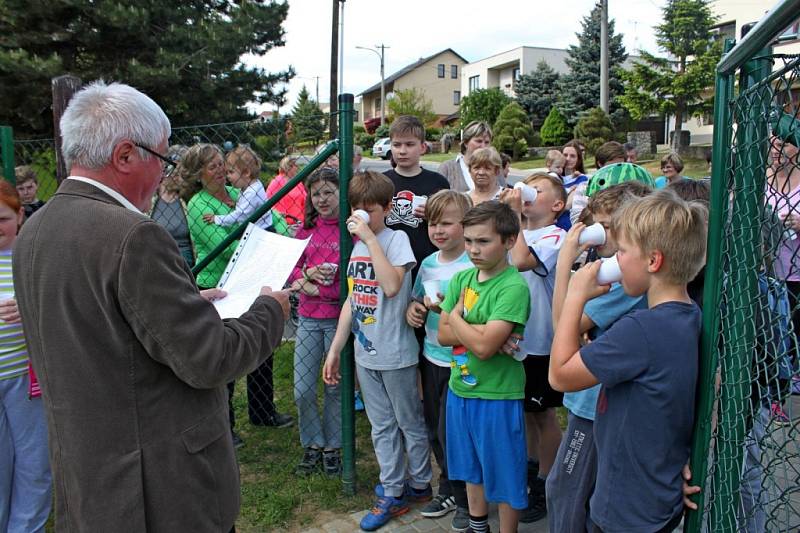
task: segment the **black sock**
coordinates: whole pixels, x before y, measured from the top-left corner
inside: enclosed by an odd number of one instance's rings
[[[475,533],[486,533],[489,531],[488,526],[488,515],[478,516],[480,517],[473,516],[470,512],[469,519],[469,523],[471,530]]]

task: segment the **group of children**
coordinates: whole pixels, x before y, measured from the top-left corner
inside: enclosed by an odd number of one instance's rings
[[[520,189],[504,189],[497,200],[473,205],[468,195],[450,190],[444,177],[418,166],[424,147],[424,127],[414,117],[398,117],[389,129],[396,168],[384,175],[369,171],[353,175],[347,193],[353,212],[346,225],[356,241],[346,269],[350,295],[335,319],[335,294],[329,294],[330,313],[318,319],[326,324],[312,367],[321,365],[326,391],[339,385],[340,352],[352,331],[355,337],[355,366],[380,470],[375,506],[362,519],[361,528],[371,532],[408,510],[409,501],[426,502],[420,514],[435,518],[455,510],[453,530],[488,532],[488,502],[498,503],[501,532],[515,532],[521,517],[530,522],[550,513],[550,531],[671,531],[682,517],[682,469],[689,455],[701,314],[685,289],[705,262],[706,207],[683,199],[671,190],[653,192],[650,186],[634,181],[597,191],[569,234],[556,224],[568,205],[564,181],[548,173],[536,173],[523,181],[537,192],[535,201],[523,201]],[[300,262],[293,286],[301,292],[301,302],[321,297],[334,276],[321,263],[336,262],[323,246],[335,215],[315,198],[312,183],[310,204],[320,217],[308,229],[313,249]],[[600,286],[596,280],[600,261],[590,262],[571,276],[574,264],[585,255],[618,258],[622,282]],[[307,455],[301,463],[316,464],[320,453],[339,445],[325,428],[323,440],[302,438]],[[603,245],[580,245],[580,232],[590,223],[601,223],[607,236]],[[571,413],[563,440],[555,409],[563,403]],[[431,451],[440,467],[439,493],[433,498]],[[326,392],[326,412],[339,400]],[[338,194],[332,179],[324,186]]]

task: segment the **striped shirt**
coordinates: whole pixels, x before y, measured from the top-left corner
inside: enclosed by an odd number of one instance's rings
[[[28,355],[21,323],[10,324],[0,321],[0,380],[15,378],[27,374],[28,370]],[[0,302],[14,297],[14,291],[12,275],[12,255],[11,250],[2,250],[0,254]]]

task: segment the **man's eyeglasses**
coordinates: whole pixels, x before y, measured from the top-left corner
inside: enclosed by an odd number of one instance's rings
[[[138,143],[133,144],[150,154],[154,156],[162,161],[162,173],[163,177],[168,177],[174,170],[177,165],[177,163],[171,159],[153,150],[148,147]]]

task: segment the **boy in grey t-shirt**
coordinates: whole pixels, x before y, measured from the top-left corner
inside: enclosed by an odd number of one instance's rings
[[[394,190],[392,182],[384,175],[369,171],[352,177],[348,193],[351,207],[368,212],[368,223],[355,214],[348,219],[348,231],[359,239],[355,245],[348,266],[349,296],[342,309],[337,330],[323,368],[323,380],[329,384],[339,383],[340,353],[351,332],[355,335],[355,351],[356,371],[372,432],[373,445],[380,469],[380,483],[375,489],[378,499],[372,510],[362,519],[361,528],[367,531],[378,529],[394,517],[409,511],[406,496],[420,502],[431,498],[431,481],[430,449],[417,387],[418,345],[413,331],[405,320],[405,311],[411,294],[411,270],[416,264],[407,234],[386,228],[384,219],[390,208]],[[409,480],[406,487],[406,462]]]

